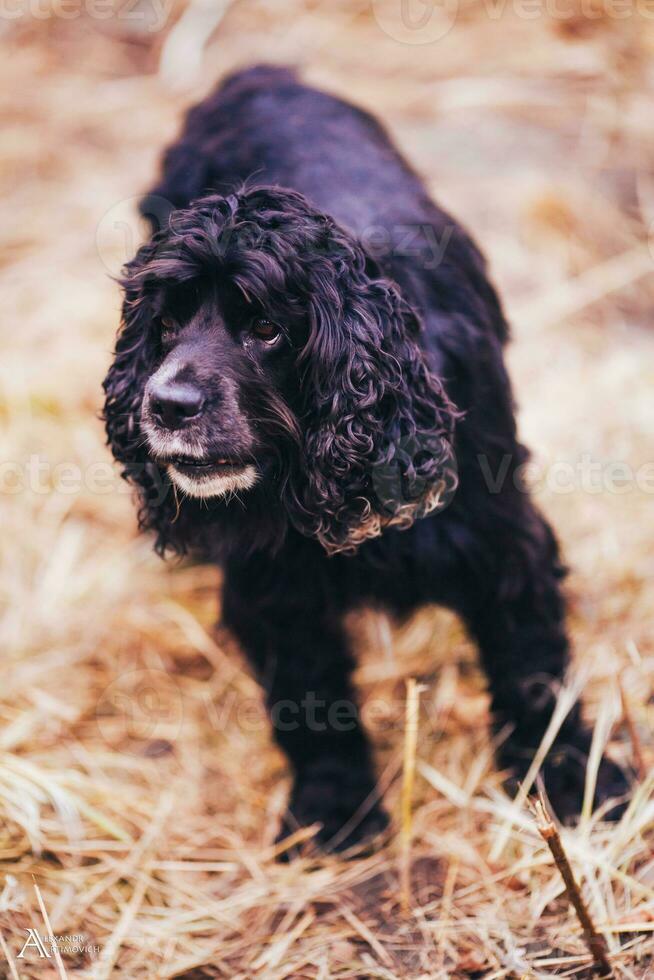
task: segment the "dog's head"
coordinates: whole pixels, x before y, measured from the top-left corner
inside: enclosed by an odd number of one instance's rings
[[[352,549],[388,525],[406,526],[439,505],[453,481],[452,435],[456,413],[437,378],[428,370],[417,343],[420,326],[417,316],[351,236],[292,191],[261,187],[226,197],[208,196],[171,215],[168,226],[156,233],[125,268],[123,321],[112,366],[105,381],[107,433],[115,456],[124,464],[124,475],[141,489],[141,526],[156,528],[160,548],[186,549],[198,527],[231,513],[256,513],[278,531],[289,523],[304,535],[316,537],[329,552]]]

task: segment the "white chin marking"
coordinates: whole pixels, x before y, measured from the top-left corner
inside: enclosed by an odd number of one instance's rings
[[[171,480],[177,487],[190,497],[206,499],[227,496],[233,493],[251,489],[257,481],[258,475],[254,466],[248,465],[238,473],[221,476],[216,475],[194,478],[180,472],[172,465],[168,465],[167,470]]]

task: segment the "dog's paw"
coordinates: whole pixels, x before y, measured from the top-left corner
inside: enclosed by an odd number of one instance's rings
[[[318,851],[325,853],[342,853],[351,852],[351,856],[360,856],[371,851],[380,842],[389,822],[388,816],[377,800],[375,787],[368,772],[358,773],[342,766],[317,766],[296,781],[277,841],[279,844],[302,828],[317,826],[317,830],[307,843],[283,850],[280,854],[280,860],[287,860],[300,854]]]
[[[555,744],[546,758],[541,771],[541,775],[546,793],[556,817],[563,823],[572,823],[580,815],[584,800],[590,736],[584,732],[572,742]],[[604,820],[618,820],[626,808],[626,803],[630,790],[630,782],[621,768],[607,758],[603,758],[598,771],[593,802],[593,810],[602,807]],[[513,796],[517,791],[519,782],[524,777],[535,752],[527,754],[523,750],[519,755],[509,750],[502,754],[502,764],[513,772],[507,783],[507,787]]]
[[[548,798],[557,817],[562,823],[572,823],[579,815],[583,806],[586,779],[587,755],[576,747],[562,745],[553,749],[543,767],[543,779]],[[593,802],[593,810],[602,807],[604,820],[619,820],[626,807],[626,800],[630,791],[630,783],[621,768],[607,758],[603,758],[598,771]]]

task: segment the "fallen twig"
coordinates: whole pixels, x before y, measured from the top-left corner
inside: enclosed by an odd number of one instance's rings
[[[11,952],[7,944],[1,931],[0,932],[0,949],[1,947],[10,970],[11,980],[20,980]]]
[[[412,831],[412,799],[415,769],[419,713],[419,696],[424,687],[418,685],[415,679],[411,678],[407,683],[407,694],[405,720],[403,783],[401,799],[401,816],[400,839],[401,846],[400,861],[401,905],[404,913],[408,914],[410,907],[410,866]]]
[[[613,978],[614,974],[609,959],[609,950],[604,936],[596,930],[589,911],[584,900],[563,846],[558,830],[547,809],[542,794],[540,799],[534,802],[532,807],[540,834],[547,844],[564,882],[567,895],[574,908],[582,928],[585,940],[597,968],[605,978]]]
[[[49,937],[53,936],[53,932],[42,894],[35,880],[33,885],[43,919],[47,932],[48,942],[50,942]],[[56,941],[51,943],[52,952],[57,966],[57,971],[61,980],[67,980],[67,973],[64,966],[58,946]]]

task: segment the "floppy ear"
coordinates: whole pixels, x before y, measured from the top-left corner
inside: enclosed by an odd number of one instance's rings
[[[141,530],[154,529],[158,534],[156,548],[161,554],[170,546],[173,550],[184,551],[184,545],[177,531],[170,531],[176,508],[168,476],[148,456],[140,426],[141,403],[146,382],[155,365],[158,347],[154,331],[147,286],[140,274],[153,256],[156,245],[152,242],[142,246],[134,259],[126,265],[122,284],[124,292],[121,327],[117,338],[113,362],[103,383],[106,397],[103,414],[109,444],[116,460],[123,464],[121,474],[137,488],[139,496],[138,520]]]
[[[337,231],[334,255],[316,262],[312,275],[310,336],[300,358],[303,396],[302,416],[307,420],[304,449],[305,473],[296,483],[297,515],[290,518],[305,532],[316,536],[328,552],[353,551],[364,539],[379,535],[386,526],[408,527],[418,518],[450,501],[457,482],[452,440],[457,413],[440,382],[429,370],[417,342],[421,327],[417,316],[390,281],[378,276],[376,267],[354,240]]]

